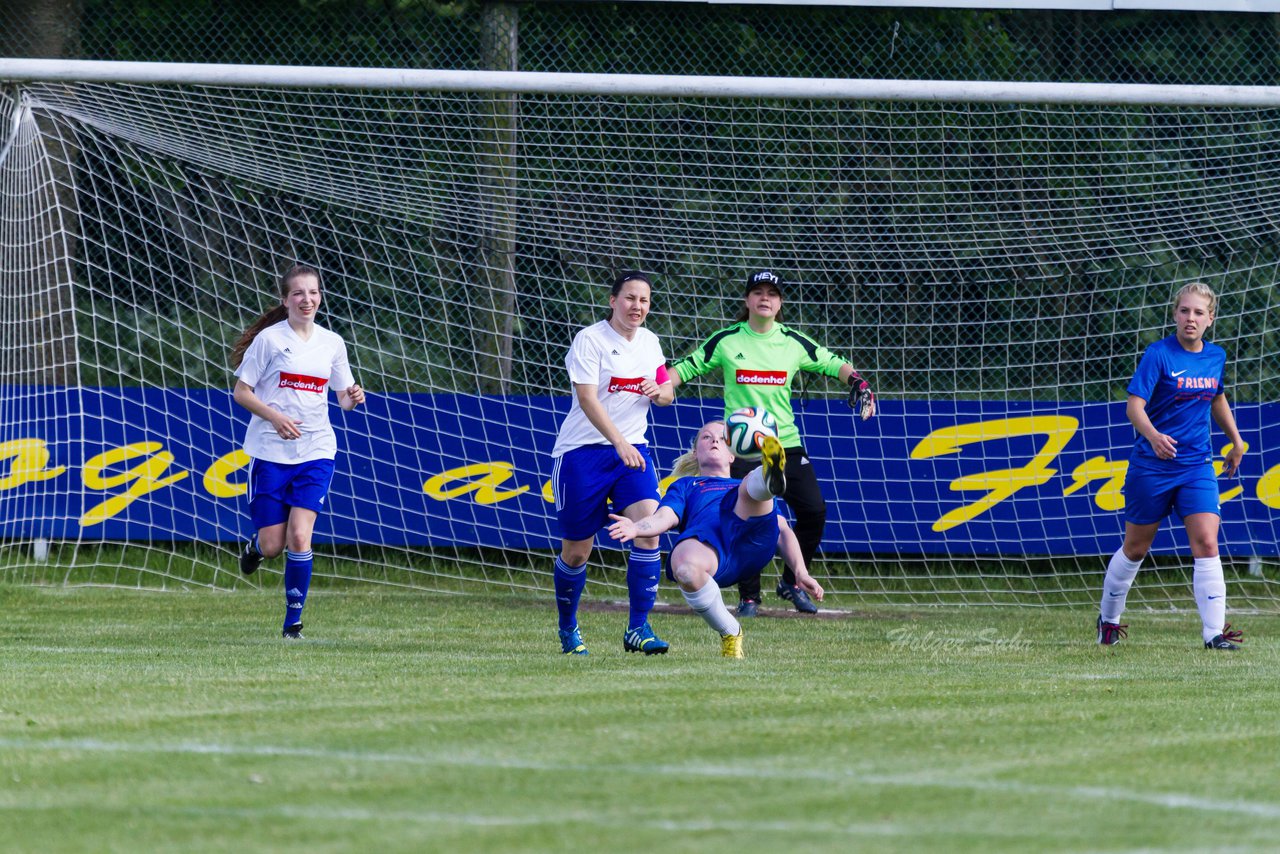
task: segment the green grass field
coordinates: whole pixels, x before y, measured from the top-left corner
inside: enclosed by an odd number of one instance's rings
[[[590,657],[559,656],[551,603],[534,598],[458,596],[321,588],[307,602],[308,641],[288,644],[277,637],[282,601],[278,592],[169,592],[0,586],[0,851],[793,851],[1275,850],[1280,834],[1279,617],[1243,614],[1247,649],[1234,655],[1201,650],[1195,611],[1130,611],[1130,642],[1108,651],[1093,645],[1092,612],[1075,609],[876,610],[828,619],[763,617],[746,623],[746,661],[719,659],[718,638],[679,606],[656,615],[653,623],[674,648],[665,658],[628,655],[620,649],[624,613],[594,607],[581,617]]]

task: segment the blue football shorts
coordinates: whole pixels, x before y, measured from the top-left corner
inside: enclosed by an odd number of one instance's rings
[[[593,538],[609,521],[609,512],[620,514],[625,508],[639,501],[659,499],[658,480],[653,462],[646,445],[638,444],[636,448],[645,459],[645,471],[636,471],[625,466],[612,445],[596,445],[584,446],[568,451],[555,461],[552,478],[557,518],[563,540],[583,540]]]
[[[1162,521],[1174,509],[1182,519],[1197,513],[1212,513],[1220,516],[1220,491],[1212,465],[1172,466],[1155,470],[1137,466],[1131,460],[1126,476],[1123,492],[1125,499],[1124,521],[1138,525],[1146,525]]]
[[[743,520],[734,513],[737,496],[737,488],[726,493],[719,506],[718,519],[698,520],[683,531],[672,548],[671,553],[685,540],[696,539],[711,548],[718,555],[718,565],[713,579],[720,588],[730,587],[742,579],[759,575],[774,557],[777,549],[779,530],[776,512]],[[667,571],[668,578],[674,580],[669,553]]]
[[[331,458],[291,464],[285,464],[255,459],[251,461],[249,476],[250,515],[254,527],[259,530],[286,522],[292,507],[308,508],[318,513],[322,511],[333,478],[335,463]]]

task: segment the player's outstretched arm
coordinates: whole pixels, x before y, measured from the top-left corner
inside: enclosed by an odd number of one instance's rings
[[[656,512],[638,521],[634,521],[618,514],[609,514],[609,518],[615,520],[607,529],[612,539],[625,543],[640,537],[644,538],[656,536],[669,530],[679,523],[680,519],[670,507],[660,507]]]
[[[876,411],[876,399],[868,381],[863,378],[850,364],[846,363],[840,368],[839,379],[848,384],[850,389],[849,393],[848,404],[865,421],[873,417]]]
[[[822,601],[824,594],[824,589],[808,571],[799,543],[792,528],[785,518],[779,516],[779,536],[777,553],[795,573],[797,585],[808,592],[815,600]]]

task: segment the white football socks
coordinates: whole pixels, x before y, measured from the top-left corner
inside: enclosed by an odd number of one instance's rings
[[[765,501],[775,497],[765,484],[762,468],[758,467],[750,472],[743,481],[749,496],[758,501]]]
[[[1225,598],[1226,590],[1221,560],[1219,556],[1194,559],[1193,584],[1194,596],[1203,626],[1202,632],[1204,641],[1208,642],[1224,631],[1226,604]]]
[[[1134,561],[1127,558],[1122,549],[1118,549],[1109,562],[1104,581],[1100,609],[1102,622],[1117,623],[1124,610],[1128,593],[1139,570],[1142,560]]]
[[[714,581],[708,580],[701,589],[691,593],[681,590],[686,602],[697,613],[716,631],[722,635],[737,635],[741,630],[740,625],[725,606],[720,588]]]

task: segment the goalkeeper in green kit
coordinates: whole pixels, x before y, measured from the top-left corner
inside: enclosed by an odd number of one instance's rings
[[[782,324],[783,280],[772,271],[762,270],[748,275],[743,308],[735,322],[708,337],[693,352],[673,363],[671,377],[674,387],[716,370],[722,371],[726,414],[742,407],[762,407],[776,418],[780,440],[786,451],[786,491],[781,495],[795,516],[794,529],[807,567],[812,570],[814,558],[822,538],[826,519],[826,507],[813,466],[803,448],[791,402],[793,381],[800,370],[834,377],[849,385],[849,404],[865,421],[873,416],[877,405],[869,384],[852,366],[807,335]],[[817,613],[817,607],[798,585],[792,568],[787,566],[775,591],[802,613]],[[739,617],[755,616],[762,596],[759,575],[739,581]],[[734,460],[730,476],[741,479],[760,463]]]

